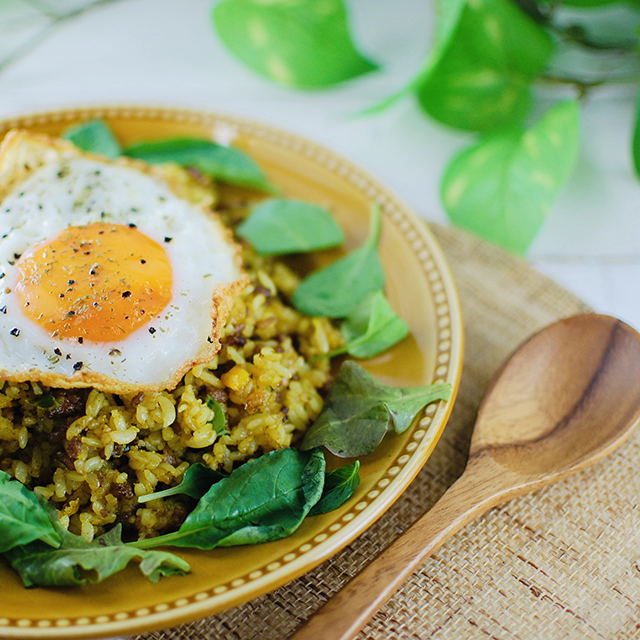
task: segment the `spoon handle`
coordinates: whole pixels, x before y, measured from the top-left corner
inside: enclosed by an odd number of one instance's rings
[[[448,539],[474,518],[505,500],[505,492],[496,489],[485,473],[478,474],[468,466],[464,473],[432,508],[325,604],[291,636],[289,640],[348,640],[355,637],[368,621],[391,597],[414,571],[418,567]]]

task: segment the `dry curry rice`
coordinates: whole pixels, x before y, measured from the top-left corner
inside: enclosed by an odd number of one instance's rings
[[[243,249],[244,266],[251,279],[249,285],[237,296],[220,337],[221,349],[211,362],[192,367],[174,390],[117,394],[91,388],[55,389],[36,382],[0,381],[0,468],[55,506],[64,527],[90,541],[117,523],[122,523],[124,540],[145,539],[178,529],[196,502],[187,496],[173,496],[140,503],[139,497],[179,484],[189,466],[199,462],[212,469],[228,472],[244,461],[293,444],[321,411],[324,396],[331,379],[329,358],[313,358],[342,346],[341,332],[326,318],[305,316],[288,303],[299,279],[283,262],[257,255],[245,242]],[[163,168],[195,201],[205,194],[213,201],[217,192],[212,181],[195,172],[191,175],[176,166]],[[239,221],[246,213],[245,202],[236,198],[222,214],[227,221]],[[225,429],[213,429],[214,411],[211,398],[221,406],[228,420]]]

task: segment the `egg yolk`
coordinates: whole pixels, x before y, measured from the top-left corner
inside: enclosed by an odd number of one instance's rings
[[[19,275],[16,290],[26,315],[54,336],[99,342],[118,341],[123,340],[142,325],[149,322],[167,306],[172,296],[172,269],[165,248],[130,225],[98,222],[84,226],[69,227],[58,235],[38,245],[21,256],[17,264]]]

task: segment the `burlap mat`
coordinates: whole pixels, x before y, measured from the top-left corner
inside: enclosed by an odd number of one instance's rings
[[[610,458],[562,482],[499,507],[469,525],[423,565],[360,634],[359,640],[423,639],[481,639],[640,638],[640,515],[637,504],[640,493],[640,432]],[[475,412],[487,382],[504,357],[531,333],[560,317],[588,309],[579,300],[525,264],[461,232],[432,225],[453,269],[459,289],[466,331],[465,363],[460,391],[449,425],[426,467],[394,506],[367,532],[336,556],[305,576],[276,591],[219,615],[167,631],[138,636],[147,640],[238,639],[283,640],[345,582],[407,528],[438,499],[463,470]]]

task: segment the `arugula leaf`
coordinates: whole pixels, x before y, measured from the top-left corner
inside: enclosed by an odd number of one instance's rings
[[[356,488],[360,484],[359,469],[360,464],[357,459],[352,465],[347,465],[326,474],[322,496],[318,502],[310,511],[308,515],[317,515],[329,512],[339,507],[347,501],[353,494]]]
[[[513,129],[489,135],[454,158],[444,174],[441,185],[441,195],[444,206],[452,221],[511,251],[523,254],[535,236],[558,191],[571,174],[579,151],[580,128],[578,103],[572,100],[559,103],[551,109],[529,130]]]
[[[485,0],[480,3],[467,0],[462,7],[458,1],[442,16],[447,20],[439,30],[436,52],[428,61],[426,70],[421,73],[415,84],[420,103],[424,110],[439,121],[457,128],[482,131],[516,123],[522,120],[529,110],[531,102],[530,86],[535,77],[540,74],[548,63],[554,47],[552,38],[542,27],[521,10],[510,0]]]
[[[371,219],[369,236],[363,245],[349,254],[305,278],[295,291],[292,299],[294,306],[307,315],[335,317],[347,317],[371,293],[384,287],[385,277],[377,252],[381,223],[381,212],[379,204],[373,203],[371,209]]]
[[[227,435],[231,432],[227,428],[227,419],[224,411],[222,407],[215,399],[210,396],[208,396],[206,400],[206,404],[208,408],[214,411],[214,418],[209,423],[218,436]]]
[[[341,331],[346,342],[344,346],[328,354],[327,357],[333,357],[343,353],[347,353],[356,358],[370,358],[384,351],[405,338],[409,331],[408,325],[393,311],[382,291],[372,293],[361,302],[341,326]]]
[[[213,15],[215,27],[222,42],[235,56],[254,71],[281,84],[307,88],[333,85],[376,69],[377,65],[359,54],[351,40],[348,28],[346,10],[342,0],[297,0],[293,2],[289,0],[224,0],[215,6]]]
[[[109,127],[103,120],[92,120],[73,125],[63,132],[62,137],[72,142],[75,146],[84,151],[101,154],[110,158],[116,158],[122,154],[122,148]]]
[[[424,407],[437,400],[449,400],[452,387],[448,384],[438,384],[412,388],[400,388],[388,386],[379,382],[361,366],[352,361],[345,361],[342,366],[321,412],[316,421],[306,433],[301,446],[305,450],[323,446],[339,457],[360,457],[371,453],[380,443],[388,430],[393,429],[398,433],[405,431]]]
[[[137,143],[125,149],[124,154],[130,157],[140,159],[150,164],[174,162],[184,166],[196,168],[204,174],[222,182],[270,193],[276,192],[277,188],[272,185],[258,165],[244,153],[234,148],[221,145],[204,139],[192,138],[170,138]]]
[[[201,463],[194,463],[186,471],[180,484],[163,490],[141,496],[137,499],[139,503],[143,503],[162,498],[168,497],[174,495],[187,495],[193,498],[198,499],[205,495],[212,485],[228,476],[218,471],[210,468]]]
[[[197,507],[187,518],[178,531],[150,539],[134,542],[129,545],[144,549],[165,545],[211,549],[217,546],[227,546],[258,543],[276,540],[292,534],[321,496],[324,482],[325,459],[321,449],[308,452],[288,448],[268,453],[237,468],[227,477],[216,483],[200,500]]]
[[[152,582],[157,582],[161,576],[182,575],[190,571],[189,565],[182,559],[170,553],[155,551],[144,551],[125,546],[121,541],[121,524],[89,543],[83,538],[70,533],[57,521],[55,527],[62,541],[61,548],[53,549],[39,542],[17,547],[6,553],[5,557],[22,578],[25,587],[46,586],[78,586],[90,583],[97,583],[125,568],[131,560],[138,559],[141,572]]]
[[[61,539],[53,526],[46,511],[33,493],[17,480],[13,480],[9,474],[0,470],[0,553],[5,553],[19,545],[24,545],[40,539],[50,547],[60,547]]]
[[[331,215],[327,210],[319,206],[298,200],[273,198],[260,203],[252,208],[250,214],[236,230],[237,234],[249,241],[258,253],[264,255],[278,255],[292,253],[313,251],[341,245],[344,241],[344,234]]]

